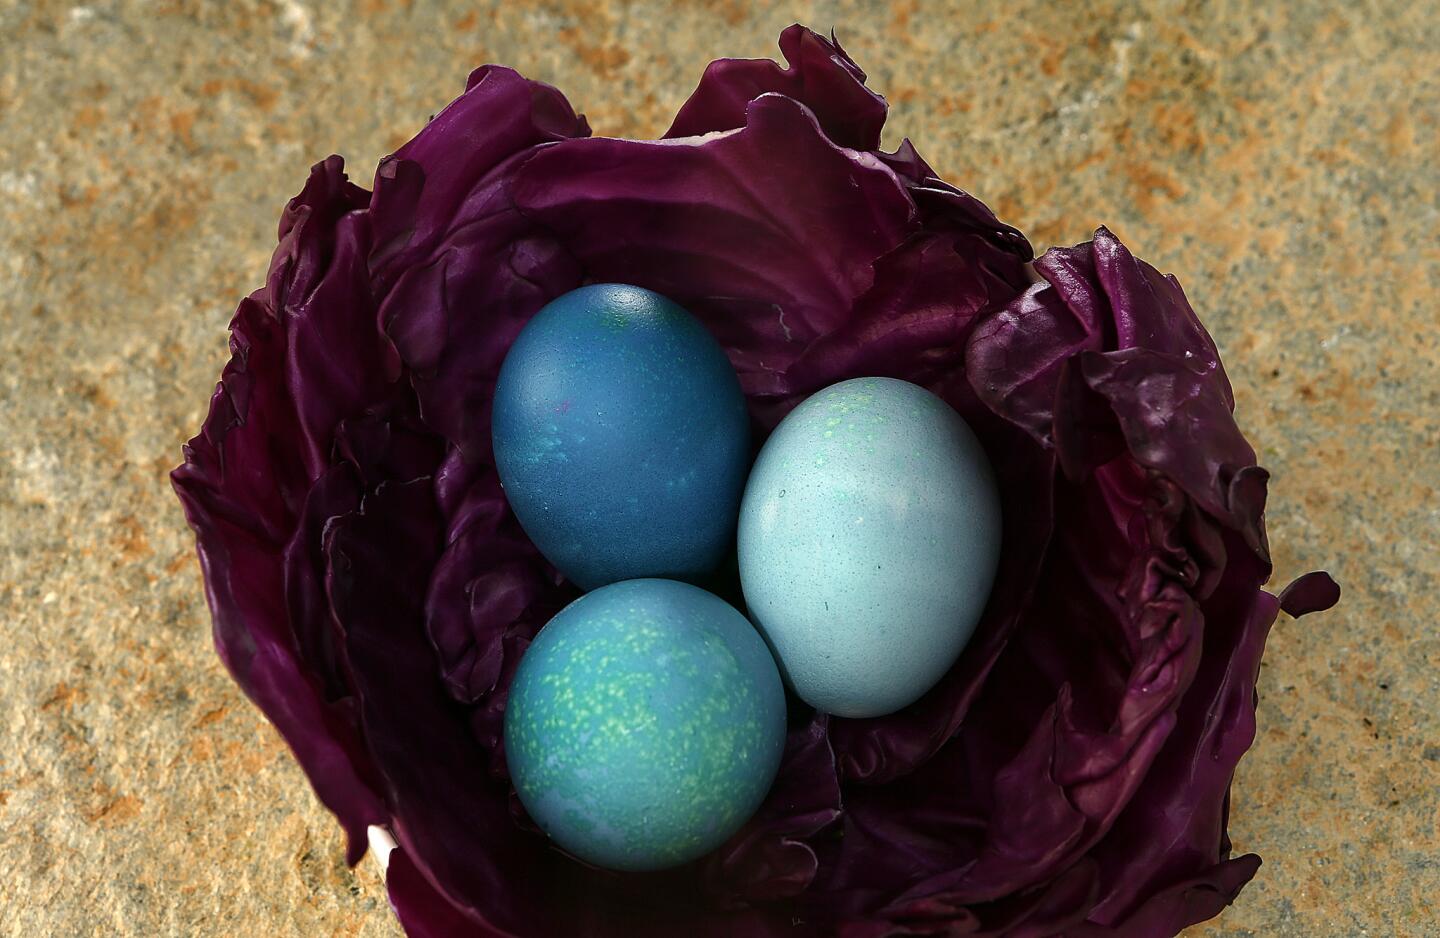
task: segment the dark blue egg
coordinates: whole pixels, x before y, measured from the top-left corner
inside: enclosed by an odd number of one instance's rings
[[[586,590],[621,580],[644,577],[696,580],[717,568],[731,545],[748,466],[749,440],[748,417],[738,379],[723,351],[700,323],[684,309],[657,293],[630,285],[595,284],[572,291],[544,306],[523,329],[503,362],[495,392],[492,431],[496,466],[511,508],[536,547],[571,580]]]

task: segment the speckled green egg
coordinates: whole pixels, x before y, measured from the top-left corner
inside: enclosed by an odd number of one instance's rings
[[[596,866],[631,871],[662,869],[691,861],[721,844],[749,818],[764,798],[779,765],[785,738],[785,699],[781,677],[766,644],[744,616],[721,599],[694,586],[670,580],[638,579],[607,585],[574,601],[543,627],[520,661],[507,704],[504,742],[510,773],[522,803],[536,823],[560,846]]]

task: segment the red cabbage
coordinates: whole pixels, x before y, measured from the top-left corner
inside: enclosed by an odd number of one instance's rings
[[[1302,578],[1278,599],[1259,589],[1271,572],[1262,518],[1267,478],[1232,418],[1233,398],[1216,350],[1175,281],[1136,259],[1111,233],[1034,259],[1027,240],[968,194],[940,180],[906,140],[893,154],[878,149],[887,106],[836,42],[794,25],[779,38],[789,68],[767,61],[714,62],[662,141],[595,138],[557,90],[493,65],[472,73],[465,92],[377,169],[373,193],[348,183],[338,156],[320,163],[284,212],[266,284],[242,302],[231,324],[231,360],[173,482],[196,536],[219,653],[238,683],[277,727],[349,837],[348,862],[360,860],[371,824],[395,835],[388,881],[393,907],[410,935],[1015,935],[1168,935],[1217,913],[1256,872],[1257,856],[1232,857],[1226,828],[1231,775],[1254,736],[1255,679],[1267,631],[1281,605],[1295,615],[1333,605],[1339,590],[1323,573]],[[584,866],[553,849],[524,815],[507,777],[500,737],[507,686],[531,636],[577,592],[531,547],[503,500],[489,453],[489,399],[504,352],[526,320],[550,299],[590,281],[630,282],[669,295],[703,320],[731,356],[749,400],[758,440],[804,396],[845,377],[886,374],[922,383],[956,407],[983,440],[1004,488],[1005,554],[990,606],[970,646],[937,688],[899,714],[858,721],[795,713],[780,776],[758,815],[719,851],[688,867],[656,874],[614,874]]]

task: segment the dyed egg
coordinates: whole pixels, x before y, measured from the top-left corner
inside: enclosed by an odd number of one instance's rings
[[[576,289],[547,304],[522,330],[502,365],[495,390],[492,429],[495,464],[511,508],[536,547],[571,580],[584,589],[638,577],[701,578],[718,566],[733,542],[735,520],[749,459],[749,421],[737,376],[721,348],[694,317],[661,295],[631,285],[599,284]]]
[[[786,736],[784,687],[768,648],[744,616],[721,599],[690,584],[642,578],[609,585],[578,598],[547,623],[522,657],[509,694],[503,732],[507,763],[520,800],[537,824],[560,846],[594,865],[620,870],[654,870],[684,863],[709,851],[731,836],[760,805],[778,768]]]
[[[950,406],[918,385],[890,378],[859,378],[832,385],[806,399],[782,421],[765,444],[750,475],[742,503],[738,532],[740,576],[750,615],[771,646],[785,678],[799,697],[822,711],[848,718],[888,714],[915,701],[949,669],[970,637],[984,609],[997,568],[1001,543],[999,494],[986,455],[971,429]]]

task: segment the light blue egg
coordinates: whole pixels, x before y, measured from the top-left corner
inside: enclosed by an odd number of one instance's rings
[[[590,863],[617,870],[653,870],[681,864],[710,851],[732,835],[759,807],[777,771],[786,738],[784,686],[768,648],[743,615],[719,598],[694,586],[670,580],[640,579],[608,585],[577,599],[546,624],[522,657],[509,694],[503,733],[508,765],[519,798],[538,825],[561,846]]]
[[[893,712],[917,700],[950,668],[969,639],[985,607],[998,565],[1001,542],[1001,506],[991,466],[975,434],[949,404],[917,385],[890,378],[858,378],[829,386],[805,400],[780,423],[764,446],[750,474],[742,501],[738,532],[740,574],[749,614],[770,644],[787,682],[801,699],[823,711],[845,717],[872,717]]]

